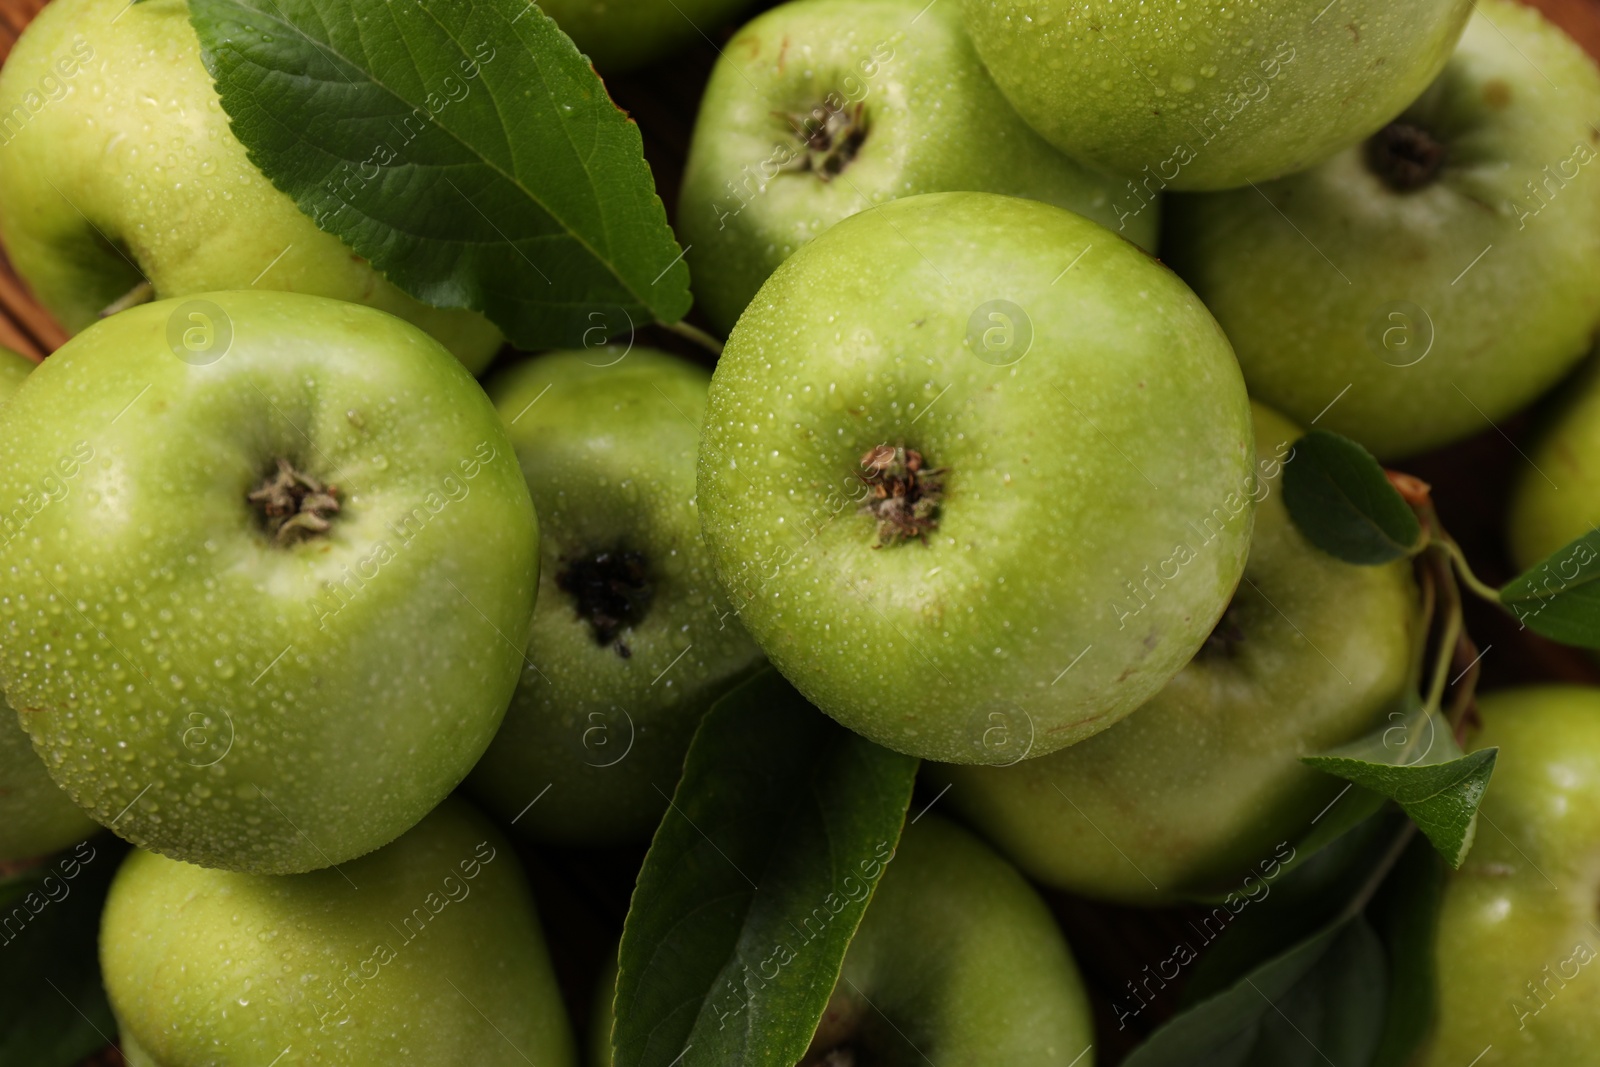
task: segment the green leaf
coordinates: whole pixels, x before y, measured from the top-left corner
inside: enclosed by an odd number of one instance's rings
[[[1385,945],[1390,970],[1389,999],[1381,1040],[1370,1067],[1405,1067],[1431,1028],[1435,1009],[1434,938],[1446,877],[1445,868],[1438,855],[1420,838],[1413,840],[1369,908],[1368,914]]]
[[[1322,754],[1302,758],[1306,763],[1398,802],[1451,866],[1458,868],[1472,845],[1476,824],[1477,808],[1493,770],[1498,750],[1493,748],[1463,755],[1447,723],[1437,711],[1426,712],[1419,706],[1406,715],[1356,741]]]
[[[1388,799],[1347,782],[1344,790],[1332,796],[1327,806],[1313,821],[1308,831],[1297,840],[1283,842],[1272,857],[1261,857],[1262,881],[1275,883],[1310,863],[1331,846],[1344,840],[1350,831],[1368,821],[1388,804]],[[1210,891],[1189,894],[1186,898],[1196,903],[1226,904],[1241,894],[1241,885],[1235,884]],[[1278,855],[1286,847],[1289,854],[1286,859]]]
[[[1600,649],[1600,544],[1600,531],[1590,530],[1500,589],[1500,599],[1522,625],[1544,636],[1569,645]]]
[[[613,1042],[616,1062],[634,1067],[791,1067],[803,1057],[838,978],[844,954],[902,829],[918,763],[855,736],[817,711],[769,668],[713,704],[693,740],[670,811],[656,833],[637,883],[622,937]]]
[[[1374,457],[1357,443],[1330,431],[1313,430],[1297,441],[1283,472],[1283,500],[1297,526],[1315,546],[1345,562],[1375,565],[1406,557],[1421,548],[1422,532],[1416,515],[1392,485]]]
[[[1364,918],[1358,915],[1340,921],[1302,941],[1239,979],[1235,984],[1171,1018],[1124,1061],[1124,1067],[1357,1067],[1368,1064],[1378,1042],[1383,1020],[1387,983],[1384,948]]]
[[[113,839],[98,837],[56,857],[52,863],[0,883],[0,1067],[69,1067],[116,1038],[116,1026],[102,990],[97,957],[97,940],[101,905],[125,847]]]
[[[1181,993],[1185,1007],[1218,994],[1287,949],[1343,916],[1352,900],[1368,888],[1374,872],[1392,850],[1400,834],[1409,829],[1409,819],[1381,798],[1375,798],[1383,812],[1367,817],[1309,855],[1302,842],[1273,879],[1261,878],[1262,885],[1189,920],[1198,937],[1188,944],[1200,955]],[[1357,795],[1374,796],[1352,785],[1341,806]],[[1352,803],[1351,810],[1370,810]]]
[[[1183,989],[1183,1011],[1126,1062],[1133,1067],[1307,1064],[1330,1063],[1340,1067],[1403,1067],[1429,1028],[1433,1009],[1432,942],[1444,878],[1442,861],[1402,814],[1391,808],[1337,838],[1250,903],[1199,958]],[[1272,998],[1271,1015],[1262,1014],[1265,989],[1293,984],[1292,993]],[[1291,1042],[1279,1023],[1289,1023],[1302,1042]],[[1354,939],[1343,953],[1337,950],[1341,939]],[[1188,925],[1208,924],[1214,916],[1203,916]]]
[[[323,229],[334,234],[405,291],[432,306],[480,309],[520,348],[575,346],[650,320],[677,321],[689,307],[688,272],[643,157],[640,131],[612,102],[590,65],[549,17],[527,0],[190,0],[190,16],[235,133],[263,173]]]

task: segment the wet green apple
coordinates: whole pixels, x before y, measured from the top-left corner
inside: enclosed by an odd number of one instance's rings
[[[643,348],[598,348],[539,356],[496,378],[489,389],[508,431],[540,518],[541,584],[522,677],[499,733],[472,776],[473,788],[495,812],[540,839],[588,843],[649,838],[672,793],[692,732],[709,704],[761,658],[716,582],[701,536],[695,493],[695,459],[711,373],[675,357]]]
[[[1280,494],[1282,472],[1301,430],[1273,412],[1254,405],[1258,470],[1255,528],[1242,583],[1215,629],[1192,661],[1146,704],[1110,729],[1062,751],[1009,768],[926,765],[923,773],[937,786],[951,786],[945,801],[1032,877],[1045,884],[1099,898],[1147,905],[1230,887],[1280,846],[1291,846],[1339,791],[1342,783],[1301,763],[1299,758],[1346,743],[1382,725],[1406,687],[1418,622],[1409,562],[1370,567],[1348,565],[1312,547],[1290,520]]]
[[[1026,1067],[1065,1064],[1092,1067],[1093,1030],[1087,1000],[1073,957],[1045,903],[1015,870],[964,830],[929,814],[907,827],[845,957],[839,981],[804,1062],[805,1067],[831,1067],[843,1063],[873,1064],[956,1063],[980,1067]]]
[[[1272,0],[1242,5],[1217,2],[1140,4],[1059,0],[962,0],[967,27],[984,62],[1018,113],[1058,148],[1109,171],[1133,177],[1144,196],[1162,188],[1222,189],[1269,179],[1313,165],[1378,129],[1418,95],[1443,66],[1473,6],[1472,0],[1422,0],[1401,4],[1378,0]]]
[[[480,387],[437,341],[399,319],[363,306],[296,294],[251,291],[148,304],[114,315],[76,336],[34,372],[0,416],[0,571],[0,682],[54,779],[99,822],[141,847],[201,865],[284,874],[339,864],[395,839],[441,800],[469,771],[496,731],[521,669],[538,574],[535,514],[502,424]]]
[[[245,288],[302,292],[362,303],[399,315],[434,335],[474,371],[486,365],[501,343],[497,330],[474,311],[432,308],[402,293],[332,235],[324,232],[255,168],[229,127],[182,0],[57,0],[32,20],[0,72],[0,234],[13,264],[44,305],[71,331],[79,331],[147,280],[158,298]]]
[[[928,814],[907,826],[846,954],[838,982],[801,1067],[842,1067],[846,1065],[953,1064],[977,1067],[1093,1067],[1093,1032],[1087,996],[1071,953],[1046,905],[1018,872],[968,832]],[[612,1067],[609,1040],[612,1002],[602,996],[593,1031],[593,1067]]]
[[[750,0],[541,0],[539,5],[593,62],[602,74],[617,73],[660,59],[691,43],[721,41],[725,24],[750,4]]]
[[[1596,846],[1600,839],[1600,690],[1564,685],[1495,692],[1478,699],[1483,728],[1472,747],[1500,747],[1493,778],[1480,809],[1480,826],[1472,852],[1447,884],[1436,932],[1437,1015],[1430,1044],[1415,1062],[1421,1067],[1560,1067],[1589,1062],[1600,1036],[1600,941],[1595,902],[1600,893]]]
[[[449,800],[388,847],[338,868],[282,877],[205,869],[141,851],[131,853],[116,876],[103,915],[100,947],[103,975],[130,1067],[211,1067],[220,1063],[286,1066],[424,1063],[438,1067],[562,1067],[576,1063],[573,1041],[532,900],[514,852],[489,822],[461,801]]]
[[[36,366],[35,362],[18,353],[0,346],[0,405],[8,400]]]
[[[1600,108],[1600,71],[1582,49],[1535,10],[1507,0],[1482,0],[1446,69],[1421,97],[1374,137],[1305,173],[1254,189],[1171,199],[1164,255],[1204,299],[1231,338],[1253,395],[1298,419],[1354,437],[1382,458],[1410,454],[1484,430],[1546,390],[1587,351],[1600,316]]]
[[[1509,550],[1518,571],[1531,568],[1600,524],[1600,363],[1588,368],[1561,393],[1561,402],[1533,446],[1527,449],[1531,464],[1519,476],[1509,503]],[[1547,577],[1554,582],[1571,582],[1584,559],[1576,553],[1569,558],[1557,559]]]
[[[700,454],[699,492],[704,531],[720,578],[762,651],[807,698],[844,725],[894,750],[948,762],[1008,763],[1053,751],[1104,729],[1155,694],[1194,654],[1221,615],[1243,568],[1250,532],[1253,458],[1249,404],[1226,340],[1192,292],[1146,253],[1079,215],[1030,200],[967,192],[910,196],[845,219],[799,250],[765,284],[731,336],[713,377]]]
[[[95,832],[99,828],[50,777],[11,708],[0,697],[0,862],[35,856],[64,847]],[[0,406],[7,402],[36,364],[13,351],[0,348]]]
[[[698,305],[725,334],[771,272],[799,247],[841,219],[897,197],[919,193],[971,190],[1027,197],[1075,210],[1153,251],[1158,211],[1154,204],[1113,208],[1118,183],[1076,164],[1049,146],[1011,111],[971,48],[954,4],[928,5],[925,0],[885,0],[867,5],[847,0],[793,0],[751,21],[726,45],[702,100],[679,202],[679,227],[688,245]]]

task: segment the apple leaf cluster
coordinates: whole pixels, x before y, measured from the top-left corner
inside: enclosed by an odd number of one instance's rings
[[[833,990],[847,949],[901,834],[919,761],[876,746],[823,717],[770,667],[714,703],[695,735],[670,809],[655,837],[640,874],[621,943],[613,1041],[618,1063],[666,1067],[694,1048],[693,1062],[791,1067],[804,1056]]]
[[[1398,802],[1454,868],[1459,868],[1472,842],[1477,807],[1487,787],[1497,753],[1491,748],[1464,755],[1456,735],[1470,706],[1472,682],[1458,689],[1451,714],[1441,715],[1446,676],[1459,659],[1464,665],[1455,681],[1475,670],[1478,659],[1461,625],[1460,585],[1511,613],[1523,625],[1553,640],[1585,647],[1600,647],[1600,600],[1594,593],[1600,533],[1587,532],[1497,591],[1472,574],[1460,549],[1440,525],[1425,484],[1404,474],[1388,474],[1362,445],[1330,431],[1313,430],[1295,444],[1294,461],[1285,467],[1284,500],[1296,524],[1317,547],[1350,563],[1372,565],[1408,557],[1418,558],[1428,587],[1430,611],[1436,599],[1443,607],[1443,633],[1426,698],[1364,739],[1305,759],[1311,765]]]
[[[676,322],[689,308],[688,272],[643,157],[640,132],[612,102],[594,70],[546,13],[517,1],[372,4],[344,0],[194,0],[189,12],[232,128],[258,167],[323,229],[340,238],[408,293],[436,307],[468,307],[482,312],[517,345],[530,349],[579,346],[597,327],[614,334],[653,320]]]
[[[1588,530],[1496,590],[1484,584],[1471,571],[1458,545],[1438,526],[1426,485],[1404,475],[1389,475],[1362,445],[1330,431],[1314,430],[1295,444],[1297,462],[1285,468],[1285,501],[1302,532],[1321,549],[1349,562],[1368,565],[1437,551],[1468,590],[1511,613],[1519,624],[1563,644],[1600,649],[1600,593],[1594,584],[1600,576],[1600,532]]]

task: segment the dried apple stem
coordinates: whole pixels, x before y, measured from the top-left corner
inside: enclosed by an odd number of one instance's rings
[[[331,527],[331,517],[341,510],[338,486],[324,484],[312,476],[300,471],[285,457],[277,457],[274,472],[265,477],[246,498],[254,507],[267,533],[277,545],[286,545],[324,535]]]
[[[878,522],[878,537],[875,548],[914,539],[926,542],[926,535],[937,528],[943,485],[940,476],[947,472],[944,468],[927,469],[924,458],[919,451],[898,445],[881,444],[871,449],[859,460],[863,472],[859,476],[870,491],[860,510],[873,516]]]

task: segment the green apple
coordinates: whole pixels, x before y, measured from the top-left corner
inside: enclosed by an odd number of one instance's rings
[[[0,863],[51,852],[88,836],[99,828],[49,776],[11,708],[0,697]],[[0,347],[0,404],[7,402],[36,364],[19,354]]]
[[[407,296],[315,223],[256,169],[229,127],[182,0],[56,0],[33,18],[0,71],[0,229],[11,261],[39,299],[71,332],[81,330],[146,280],[159,298],[246,287],[301,292],[363,303],[396,314],[434,335],[475,372],[487,364],[501,344],[498,331],[474,311],[432,308]]]
[[[1223,189],[1269,179],[1313,165],[1378,129],[1418,95],[1443,66],[1473,6],[1473,0],[1266,0],[1245,5],[1173,2],[1130,4],[1068,0],[961,0],[968,30],[983,60],[1008,99],[1026,121],[1060,149],[1107,170],[1135,178],[1140,197],[1162,189]]]
[[[1093,1029],[1086,995],[1070,951],[1044,902],[1016,871],[968,833],[929,814],[906,829],[846,955],[838,983],[804,1064],[826,1067],[844,1064],[960,1064],[976,1067],[1038,1067],[1061,1065],[1092,1067]]]
[[[721,40],[723,25],[750,4],[750,0],[540,0],[539,7],[552,17],[606,76],[649,63],[694,42]]]
[[[761,658],[716,583],[701,534],[695,495],[695,461],[710,372],[658,351],[613,348],[551,354],[524,363],[496,379],[489,389],[507,428],[540,518],[541,585],[524,670],[503,726],[471,778],[474,789],[492,810],[536,838],[587,843],[649,838],[667,804],[695,726],[709,704]]]
[[[450,800],[394,843],[341,868],[283,877],[210,870],[140,851],[132,852],[116,875],[103,915],[100,948],[103,975],[130,1067],[211,1067],[222,1064],[294,1067],[415,1063],[439,1067],[560,1067],[576,1063],[573,1041],[532,901],[514,852],[487,820],[460,801]]]
[[[1301,757],[1346,743],[1382,725],[1408,683],[1419,621],[1408,561],[1373,568],[1346,564],[1313,547],[1293,524],[1281,499],[1281,471],[1302,431],[1258,404],[1254,410],[1259,479],[1254,533],[1242,583],[1221,620],[1195,658],[1143,707],[1108,730],[1062,751],[1009,768],[926,765],[924,772],[936,786],[950,785],[946,801],[1035,880],[1084,895],[1130,903],[1161,903],[1238,884],[1238,878],[1300,836],[1342,783],[1299,762]]]
[[[1473,746],[1501,748],[1492,782],[1482,802],[1475,845],[1463,865],[1448,881],[1436,931],[1437,1016],[1429,1045],[1415,1062],[1421,1067],[1559,1067],[1592,1062],[1600,1033],[1600,927],[1596,926],[1595,903],[1600,887],[1596,848],[1600,840],[1600,690],[1564,685],[1501,691],[1478,699],[1483,728]]]
[[[1528,449],[1530,464],[1519,476],[1510,500],[1509,546],[1511,557],[1519,571],[1529,569],[1600,524],[1600,416],[1600,364],[1592,364],[1562,394],[1562,402],[1534,446]],[[1563,584],[1576,576],[1576,565],[1587,561],[1575,553],[1571,559],[1558,560],[1548,578]]]
[[[18,353],[0,346],[0,405],[8,400],[37,365],[33,361]]]
[[[343,862],[389,842],[414,824],[464,777],[491,740],[518,679],[537,583],[537,529],[527,490],[499,417],[472,377],[431,337],[382,311],[318,297],[253,291],[147,304],[115,315],[79,334],[35,371],[0,416],[0,570],[0,682],[55,780],[97,820],[139,846],[197,864],[267,873],[301,872]]]
[[[1105,728],[1150,698],[1192,657],[1219,618],[1241,574],[1250,536],[1253,458],[1249,404],[1226,340],[1194,294],[1146,253],[1076,214],[1034,201],[964,191],[907,197],[850,217],[799,250],[771,276],[734,330],[714,374],[702,439],[698,485],[704,531],[720,578],[762,651],[808,699],[846,726],[894,750],[948,762],[1008,763],[1054,751]]]
[[[1046,905],[1018,872],[966,831],[930,814],[907,826],[846,954],[838,983],[801,1067],[845,1067],[849,1065],[956,1064],[969,1067],[1093,1067],[1093,1029],[1087,997],[1071,953]],[[613,1002],[603,994],[591,1027],[593,1067],[611,1067],[610,1030]]]
[[[1113,204],[1117,183],[1082,167],[1054,150],[1015,116],[991,81],[961,28],[958,9],[921,0],[794,0],[756,18],[729,41],[706,89],[688,158],[678,216],[696,283],[696,300],[717,328],[726,333],[770,273],[799,247],[841,219],[897,197],[920,193],[971,190],[1022,196],[1075,210],[1153,251],[1158,209],[1140,203],[1117,211]]]
[[[1576,44],[1534,10],[1506,0],[1482,0],[1449,65],[1425,94],[1374,138],[1303,174],[1254,189],[1169,200],[1171,228],[1163,253],[1215,312],[1234,345],[1253,395],[1292,416],[1358,439],[1381,458],[1415,453],[1488,428],[1544,391],[1587,351],[1600,316],[1600,177],[1585,168],[1600,167],[1600,71]]]

